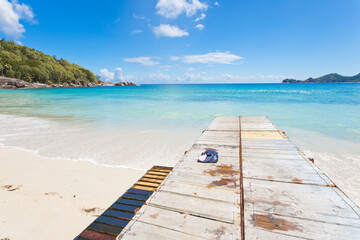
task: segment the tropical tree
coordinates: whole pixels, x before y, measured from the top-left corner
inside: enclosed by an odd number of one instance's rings
[[[51,56],[37,50],[28,48],[29,47],[18,45],[12,41],[8,41],[4,40],[0,40],[0,74],[9,77],[15,77],[27,81],[47,83],[66,83],[64,82],[73,83],[79,81],[99,82],[97,78],[91,71],[73,63],[71,63],[64,59],[58,59],[55,55]]]

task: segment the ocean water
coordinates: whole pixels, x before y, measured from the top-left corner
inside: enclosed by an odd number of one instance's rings
[[[215,116],[266,115],[279,127],[308,155],[315,158],[316,164],[338,184],[342,185],[360,203],[360,84],[195,84],[193,85],[144,85],[136,87],[101,87],[89,88],[0,90],[0,144],[24,149],[46,157],[88,161],[114,167],[125,167],[139,169],[147,169],[154,165],[174,165],[208,125]]]

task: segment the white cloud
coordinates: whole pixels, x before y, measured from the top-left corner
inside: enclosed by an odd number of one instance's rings
[[[121,81],[123,78],[122,68],[119,67],[115,69],[114,77],[116,81],[117,80]]]
[[[170,56],[170,58],[169,59],[173,61],[177,61],[181,59],[181,57],[177,56]]]
[[[245,59],[243,57],[232,54],[228,51],[224,52],[211,52],[206,54],[200,55],[185,55],[181,57],[175,56],[170,57],[170,60],[176,61],[177,60],[181,60],[182,62],[189,63],[198,63],[219,64],[233,64],[237,61],[241,59]]]
[[[147,19],[143,16],[138,15],[134,14],[133,13],[133,17],[136,19],[140,20],[144,20]]]
[[[160,73],[150,73],[147,78],[153,81],[167,81],[171,80],[171,77],[168,75]]]
[[[161,65],[163,66],[158,66],[157,70],[160,71],[168,71],[173,67],[169,65]]]
[[[106,81],[113,81],[115,76],[115,74],[114,73],[109,71],[105,68],[101,69],[99,74],[101,78],[101,80]]]
[[[159,37],[163,37],[161,36],[168,37],[172,37],[170,38],[179,37],[187,36],[190,34],[184,30],[180,29],[176,26],[174,26],[167,24],[160,24],[159,26],[153,27],[153,31],[156,36]]]
[[[115,68],[114,72],[112,72],[105,68],[101,69],[99,75],[102,81],[111,82],[128,81],[132,81],[136,78],[134,76],[128,75],[123,76],[123,69],[119,67],[117,68]]]
[[[205,3],[201,2],[198,0],[159,0],[156,6],[157,11],[157,15],[158,14],[167,18],[175,18],[184,13],[185,13],[187,17],[193,16],[195,14],[199,11],[206,11],[208,7],[209,6]]]
[[[196,27],[197,28],[201,31],[203,30],[205,26],[202,24],[197,24]]]
[[[191,67],[190,67],[186,69],[188,70],[186,71],[192,71],[197,70],[195,68]]]
[[[13,0],[10,2],[6,0],[0,0],[0,31],[4,32],[8,36],[16,38],[21,38],[25,30],[24,26],[20,22],[20,20],[23,19],[32,23],[36,22],[34,19],[34,14],[30,6],[25,4],[19,4],[17,0]]]
[[[154,57],[136,57],[134,58],[126,58],[122,59],[126,62],[137,63],[139,63],[145,66],[153,66],[158,64],[161,63],[153,60]]]
[[[11,3],[12,3],[16,13],[20,16],[21,19],[24,19],[29,21],[32,22],[34,21],[34,14],[31,7],[30,6],[23,3],[21,4],[19,4],[17,0],[12,0]]]
[[[214,4],[214,5],[219,7],[221,5],[216,1]]]
[[[137,34],[143,32],[141,29],[135,29],[137,30],[134,30],[130,33],[134,34]]]
[[[202,13],[199,17],[195,19],[195,22],[202,20],[206,17],[206,14]]]
[[[176,78],[175,80],[178,82],[189,83],[193,83],[198,82],[196,83],[207,82],[211,82],[213,79],[214,78],[210,76],[206,76],[204,72],[202,73],[185,73],[185,75],[181,77]]]
[[[242,83],[242,82],[247,83],[273,83],[280,82],[284,79],[289,78],[291,78],[291,76],[279,75],[265,75],[261,74],[246,76],[235,75],[227,73],[221,75],[217,78],[223,82],[227,82]]]

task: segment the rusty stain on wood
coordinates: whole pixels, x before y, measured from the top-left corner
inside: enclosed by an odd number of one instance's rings
[[[212,176],[217,176],[226,175],[233,176],[240,173],[238,172],[240,171],[234,170],[234,166],[231,164],[225,165],[227,164],[222,164],[217,166],[216,165],[216,169],[206,170],[202,171],[205,173],[203,174],[208,174]]]
[[[302,231],[302,229],[298,226],[297,225],[286,220],[278,217],[276,217],[270,214],[266,215],[254,214],[252,214],[253,224],[262,228],[269,230],[278,230],[282,231],[295,230]]]
[[[232,178],[222,178],[219,180],[215,180],[211,182],[212,183],[208,185],[208,188],[211,188],[217,186],[229,186],[231,188],[235,188],[237,187],[236,183],[236,179]]]
[[[205,150],[210,150],[217,151],[217,149],[213,148],[205,148]]]
[[[299,184],[301,184],[303,181],[295,177],[296,178],[291,179],[292,182]]]
[[[154,219],[156,219],[157,218],[159,214],[157,213],[155,214],[151,214],[150,217]]]

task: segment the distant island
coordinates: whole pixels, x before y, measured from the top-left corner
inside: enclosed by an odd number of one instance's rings
[[[74,63],[71,63],[64,59],[59,59],[55,56],[46,55],[45,53],[17,44],[13,41],[8,41],[4,40],[0,40],[0,88],[37,88],[60,87],[82,87],[105,86],[130,86],[137,85],[133,82],[110,83],[101,81],[93,72]]]
[[[360,73],[354,76],[343,76],[339,74],[335,73],[331,73],[317,78],[309,78],[305,80],[287,79],[283,80],[282,83],[353,83],[360,82]]]

